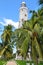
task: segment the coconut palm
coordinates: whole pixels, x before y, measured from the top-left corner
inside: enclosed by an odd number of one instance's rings
[[[15,33],[16,43],[18,46],[19,48],[20,46],[20,53],[25,59],[27,55],[27,51],[28,52],[30,45],[31,47],[31,53],[30,51],[32,59],[37,63],[37,58],[38,56],[41,61],[43,58],[42,59],[42,54],[40,46],[37,38],[38,38],[38,34],[39,36],[41,26],[43,26],[42,21],[42,15],[41,15],[43,12],[42,10],[40,10],[40,15],[38,10],[38,12],[32,11],[33,13],[32,17],[29,21],[25,21],[22,27],[21,28],[16,30]],[[41,21],[41,22],[40,23],[40,21]]]
[[[1,36],[2,41],[3,45],[3,49],[1,51],[1,56],[2,56],[8,47],[10,44],[11,46],[12,40],[13,42],[12,37],[13,30],[12,32],[12,26],[10,25],[6,26],[5,26],[4,30]]]
[[[11,46],[9,45],[7,49],[5,51],[3,55],[5,59],[10,59],[12,56],[13,50]]]
[[[43,0],[39,0],[39,4],[43,4]]]

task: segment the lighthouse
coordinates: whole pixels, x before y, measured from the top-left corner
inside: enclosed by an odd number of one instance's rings
[[[19,26],[17,27],[21,28],[23,23],[28,20],[28,9],[25,2],[22,2],[19,10]],[[16,54],[16,59],[22,60],[22,56],[18,54],[20,53],[17,53],[21,51],[20,50],[18,47],[17,51],[18,51]]]
[[[25,2],[23,2],[22,1],[21,6],[19,10],[19,28],[22,26],[23,22],[24,22],[28,20],[28,9]]]

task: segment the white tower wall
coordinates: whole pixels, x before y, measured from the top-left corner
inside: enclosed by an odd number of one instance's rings
[[[24,2],[23,1],[20,8],[19,19],[19,27],[21,27],[24,21],[28,20],[28,8],[26,7],[26,3]]]

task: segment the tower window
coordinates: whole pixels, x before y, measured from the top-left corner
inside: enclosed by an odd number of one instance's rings
[[[25,16],[27,16],[26,13]]]
[[[25,19],[22,19],[22,23],[24,20]]]
[[[23,9],[22,10],[23,12]]]

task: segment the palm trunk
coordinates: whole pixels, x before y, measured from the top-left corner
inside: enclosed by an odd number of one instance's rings
[[[0,56],[1,58],[3,54],[8,47],[8,46],[7,44],[1,52]]]
[[[42,60],[42,53],[39,45],[35,36],[36,45],[36,49],[39,54],[39,59]]]
[[[35,47],[34,49],[35,43],[33,38],[32,40],[31,49],[32,57],[31,55],[33,62],[36,64],[34,65],[38,65],[38,60],[36,56]]]

